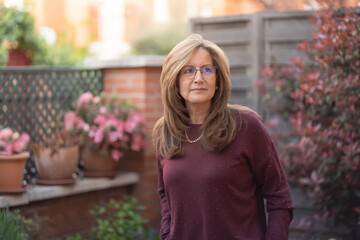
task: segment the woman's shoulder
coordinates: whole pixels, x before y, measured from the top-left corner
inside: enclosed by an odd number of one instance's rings
[[[230,105],[228,106],[231,112],[237,116],[237,121],[241,122],[243,121],[258,122],[259,120],[261,121],[260,115],[255,111],[248,107],[240,105]]]
[[[246,134],[245,135],[254,133],[258,131],[262,131],[264,128],[260,115],[255,111],[247,107],[239,105],[234,105],[230,106],[230,108],[236,115],[236,119],[240,135]]]

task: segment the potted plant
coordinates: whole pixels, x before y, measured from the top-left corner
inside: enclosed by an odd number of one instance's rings
[[[26,189],[22,187],[23,177],[25,165],[26,160],[29,158],[29,152],[25,151],[27,149],[30,138],[28,134],[24,133],[20,134],[18,131],[14,131],[10,128],[2,128],[0,125],[0,193],[11,193],[22,192]]]
[[[84,176],[95,177],[114,177],[116,174],[119,160],[129,151],[138,151],[142,149],[144,142],[144,136],[143,129],[144,119],[136,110],[135,106],[114,96],[106,98],[104,92],[99,96],[94,96],[91,92],[87,92],[80,95],[76,102],[75,111],[68,112],[65,116],[65,129],[69,130],[74,135],[81,135],[85,136],[85,143],[81,150],[81,156],[84,167]]]
[[[60,130],[58,126],[57,129],[50,140],[43,144],[31,143],[30,146],[34,153],[37,172],[36,183],[39,184],[51,185],[68,184],[72,184],[76,182],[75,173],[78,168],[79,154],[79,137],[71,137],[69,131],[64,129]]]
[[[14,66],[25,65],[31,65],[33,59],[36,55],[45,56],[44,51],[46,50],[44,41],[40,39],[34,28],[34,19],[29,13],[29,12],[12,7],[7,8],[2,4],[0,4],[0,65]]]

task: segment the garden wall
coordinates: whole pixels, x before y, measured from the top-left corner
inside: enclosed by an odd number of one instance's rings
[[[29,183],[26,193],[7,195],[0,195],[0,208],[9,205],[13,208],[19,208],[24,216],[31,219],[40,226],[39,236],[45,239],[61,239],[67,236],[74,236],[77,232],[87,237],[94,222],[90,217],[89,210],[96,204],[105,204],[110,198],[121,199],[126,193],[135,196],[146,209],[142,212],[142,216],[148,220],[150,226],[158,229],[160,220],[160,205],[157,190],[157,165],[155,152],[151,140],[152,127],[162,114],[161,92],[159,83],[161,68],[164,57],[131,57],[109,62],[93,63],[88,69],[102,70],[103,91],[108,94],[115,93],[122,98],[129,100],[136,104],[140,112],[145,118],[145,148],[140,152],[127,155],[126,159],[121,161],[121,173],[114,179],[98,178],[100,179],[87,178],[79,179],[75,185],[65,186],[40,186]],[[14,101],[9,100],[5,97],[0,103],[9,105],[15,105]],[[1,69],[2,80],[11,83],[18,80],[9,81],[4,78],[6,69]],[[70,92],[73,87],[68,86]],[[78,79],[80,86],[82,80]],[[75,82],[74,88],[78,87]],[[40,116],[35,113],[35,117]]]

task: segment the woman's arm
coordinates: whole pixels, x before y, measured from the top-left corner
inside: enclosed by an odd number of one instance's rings
[[[266,240],[284,240],[288,239],[288,229],[293,216],[293,205],[289,190],[287,179],[283,170],[273,143],[269,134],[259,118],[254,114],[249,114],[247,125],[247,131],[249,143],[249,150],[248,152],[250,165],[258,182],[261,187],[263,197],[266,199],[266,206],[269,214]]]
[[[161,239],[165,240],[167,237],[170,231],[170,226],[171,220],[169,207],[167,201],[164,184],[163,179],[163,172],[160,160],[162,158],[158,157],[158,189],[160,200],[162,211],[161,209],[162,221],[161,219],[160,233]]]

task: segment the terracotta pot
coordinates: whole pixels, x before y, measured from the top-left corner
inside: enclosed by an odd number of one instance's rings
[[[22,187],[25,165],[26,161],[29,157],[29,152],[22,152],[22,153],[10,155],[0,155],[0,190],[5,190],[14,191],[22,189]]]
[[[73,146],[71,147],[65,147],[58,150],[52,153],[50,148],[47,148],[39,150],[38,155],[39,156],[35,155],[35,161],[38,173],[37,177],[41,179],[56,180],[60,180],[73,179],[73,175],[77,168],[79,157],[79,146]]]
[[[26,66],[31,65],[31,60],[26,56],[25,52],[17,49],[13,50],[10,50],[9,53],[9,58],[7,64],[7,66]]]
[[[111,156],[112,155],[105,155],[98,153],[100,152],[90,150],[88,146],[86,146],[82,148],[81,152],[81,156],[83,161],[84,169],[84,176],[89,177],[113,177],[117,174],[118,166],[118,162],[114,160]]]

